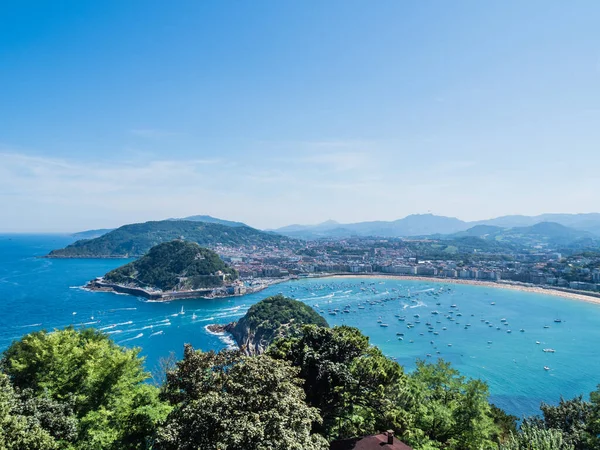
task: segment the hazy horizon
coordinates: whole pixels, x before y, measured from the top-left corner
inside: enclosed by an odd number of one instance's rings
[[[259,227],[233,217],[216,217],[209,214],[194,214],[178,218],[157,217],[144,220],[135,221],[104,226],[92,227],[77,229],[43,230],[45,229],[21,230],[4,230],[0,229],[0,234],[69,234],[99,229],[114,229],[126,225],[136,223],[142,223],[152,221],[173,220],[171,219],[179,220],[194,216],[205,215],[218,219],[236,222],[241,222],[249,226],[260,230],[273,231],[288,226],[314,226],[323,224],[332,221],[342,225],[346,225],[364,222],[389,222],[403,219],[409,216],[432,214],[439,217],[444,217],[456,219],[469,223],[492,220],[501,217],[508,217],[512,215],[497,216],[471,220],[465,220],[459,217],[453,216],[442,216],[431,213],[416,213],[387,220],[376,218],[355,222],[342,222],[331,218],[320,222],[310,223],[290,223],[277,227]],[[513,216],[536,217],[541,215],[568,214],[574,215],[593,214],[600,214],[600,213],[594,211],[587,213],[566,213],[556,212],[544,213],[537,215],[515,215]]]
[[[70,232],[200,214],[244,222],[256,228],[276,228],[292,224],[315,224],[331,219],[344,223],[398,219],[415,213],[430,213],[472,221],[512,214],[537,215],[551,211],[582,213],[593,211],[600,182],[596,169],[600,164],[600,50],[596,44],[600,3],[546,1],[468,2],[379,2],[375,5],[359,1],[230,3],[213,1],[109,2],[68,1],[1,4],[0,9],[0,82],[4,107],[0,111],[0,232]]]

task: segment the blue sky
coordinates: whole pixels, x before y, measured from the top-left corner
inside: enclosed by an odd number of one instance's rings
[[[396,219],[409,214],[430,212],[472,220],[507,214],[598,211],[597,194],[600,188],[600,3],[596,1],[335,1],[85,1],[15,1],[0,2],[0,231],[69,231],[194,214],[208,214],[265,228],[335,219],[343,222]]]

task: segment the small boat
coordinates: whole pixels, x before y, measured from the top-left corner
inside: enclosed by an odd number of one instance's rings
[[[389,325],[384,323],[380,323],[380,327],[388,327]]]
[[[560,323],[563,321],[560,319],[555,319],[554,322],[556,323]]]
[[[544,370],[548,371],[551,369],[547,366],[544,366]]]
[[[197,317],[195,313],[193,313],[192,318],[192,320],[195,320]]]
[[[507,330],[507,333],[511,333],[512,332],[509,328],[509,330]]]
[[[402,341],[403,339],[404,338],[400,336],[399,338],[398,336],[398,340]]]
[[[395,334],[398,336],[404,336],[404,333],[401,333],[399,332]]]
[[[555,349],[550,348],[546,348],[542,350],[546,353],[555,353]]]
[[[455,304],[453,304],[449,307],[453,308],[457,308],[457,305]]]
[[[449,348],[450,346],[451,348],[452,344],[447,344]]]
[[[496,303],[495,302],[491,302],[491,304],[493,307]]]
[[[488,344],[492,344],[492,341],[487,341]]]
[[[429,354],[426,354],[427,357],[431,357],[433,355]]]
[[[546,329],[551,328],[547,325],[546,325],[542,328]]]

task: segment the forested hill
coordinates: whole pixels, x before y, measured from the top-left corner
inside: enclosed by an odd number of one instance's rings
[[[165,220],[126,225],[94,239],[79,240],[63,249],[53,250],[47,257],[60,258],[104,258],[138,257],[145,254],[155,245],[177,239],[182,239],[199,244],[204,247],[213,247],[219,244],[232,247],[247,246],[267,247],[276,246],[281,247],[297,245],[295,240],[282,236],[261,231],[245,226],[232,227],[220,224],[190,221],[179,221]]]
[[[265,299],[252,306],[240,320],[226,326],[225,330],[232,334],[240,347],[244,349],[246,353],[252,355],[262,353],[275,338],[286,337],[293,333],[295,327],[302,325],[315,325],[323,327],[328,327],[327,321],[309,306],[299,301],[287,298],[281,295],[277,295]]]
[[[237,272],[226,265],[224,261],[213,251],[202,247],[195,243],[177,240],[157,245],[141,258],[111,271],[104,276],[105,281],[144,288],[149,287],[164,290],[185,290],[220,287],[227,281],[234,281],[237,277]]]

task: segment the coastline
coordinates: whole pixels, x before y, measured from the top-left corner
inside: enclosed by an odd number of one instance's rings
[[[122,295],[128,295],[145,298],[151,302],[166,302],[174,300],[191,299],[211,299],[237,297],[259,292],[266,289],[271,286],[291,280],[291,278],[275,279],[265,278],[262,283],[249,286],[239,289],[235,286],[227,286],[185,291],[172,291],[150,290],[134,286],[127,286],[114,283],[110,283],[104,282],[100,277],[79,288],[92,292],[107,292]]]
[[[568,299],[583,301],[590,303],[600,304],[600,296],[596,296],[591,293],[587,293],[580,291],[563,290],[552,287],[548,287],[533,285],[518,284],[511,282],[495,282],[489,281],[431,277],[394,274],[325,274],[322,276],[315,276],[309,278],[362,278],[385,279],[401,279],[413,281],[419,281],[480,286],[486,287],[515,290],[525,292],[529,292],[547,295],[551,295]]]

